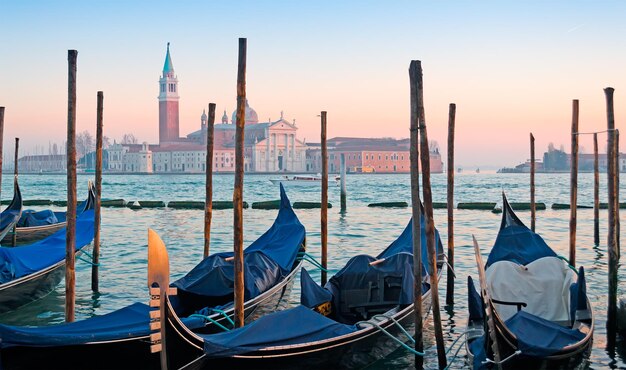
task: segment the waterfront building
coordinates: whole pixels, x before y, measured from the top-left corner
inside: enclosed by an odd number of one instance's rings
[[[358,173],[410,173],[410,139],[374,138],[362,138],[338,137],[327,140],[329,172],[339,172],[341,153],[345,156],[347,172]],[[308,145],[307,156],[307,172],[321,172],[321,149],[318,143]],[[439,150],[436,146],[430,150],[430,165],[431,173],[443,173],[443,164]]]

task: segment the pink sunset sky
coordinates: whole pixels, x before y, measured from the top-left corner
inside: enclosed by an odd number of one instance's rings
[[[181,136],[199,128],[202,111],[210,101],[217,103],[218,121],[225,109],[230,117],[236,101],[237,37],[248,37],[247,96],[262,121],[279,118],[281,110],[289,120],[296,119],[299,138],[319,142],[319,111],[328,110],[329,136],[409,137],[409,61],[421,59],[424,70],[426,117],[430,138],[446,149],[448,103],[457,103],[457,162],[459,166],[512,166],[528,158],[528,132],[534,132],[540,157],[550,141],[569,150],[572,99],[580,99],[581,132],[606,129],[604,87],[615,87],[616,123],[619,129],[626,114],[626,29],[626,3],[563,1],[538,2],[454,1],[449,2],[285,1],[171,2],[89,1],[27,2],[7,0],[0,11],[0,35],[2,50],[0,61],[0,106],[5,106],[5,151],[11,149],[13,136],[20,136],[24,153],[33,152],[36,145],[48,149],[48,142],[64,142],[67,116],[67,49],[78,49],[78,131],[95,132],[96,91],[105,91],[105,136],[118,140],[126,133],[134,133],[141,141],[158,142],[158,81],[163,65],[167,41],[171,43],[172,61],[179,80]],[[590,136],[581,139],[584,153],[592,150]],[[601,135],[600,151],[605,149],[605,137]]]

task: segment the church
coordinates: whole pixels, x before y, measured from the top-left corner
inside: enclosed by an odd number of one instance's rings
[[[206,172],[206,143],[208,124],[208,116],[204,110],[200,118],[200,129],[181,138],[179,130],[179,92],[178,79],[175,73],[168,43],[162,75],[159,81],[159,144],[121,144],[115,143],[108,148],[108,172],[167,173],[178,172],[183,173]],[[294,119],[290,123],[281,112],[279,120],[259,123],[258,115],[246,99],[244,150],[244,171],[249,172],[306,172],[306,145],[297,138],[297,127]],[[230,120],[225,110],[221,122],[214,125],[213,172],[235,172],[235,134],[236,112],[233,112]]]

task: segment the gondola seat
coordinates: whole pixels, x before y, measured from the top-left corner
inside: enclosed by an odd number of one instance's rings
[[[521,309],[525,312],[539,317],[543,319],[565,325],[571,323],[570,312],[570,286],[576,282],[574,274],[563,261],[557,257],[542,257],[524,266],[510,261],[499,261],[490,266],[486,272],[487,283],[494,301],[517,302],[527,304]],[[511,318],[519,311],[515,304],[501,304],[494,302],[499,315],[504,320]]]

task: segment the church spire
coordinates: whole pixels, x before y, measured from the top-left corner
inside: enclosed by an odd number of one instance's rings
[[[173,77],[174,71],[173,65],[171,60],[170,51],[170,44],[168,41],[167,46],[167,51],[164,65],[163,70],[163,75],[165,76],[172,75],[169,77]]]

